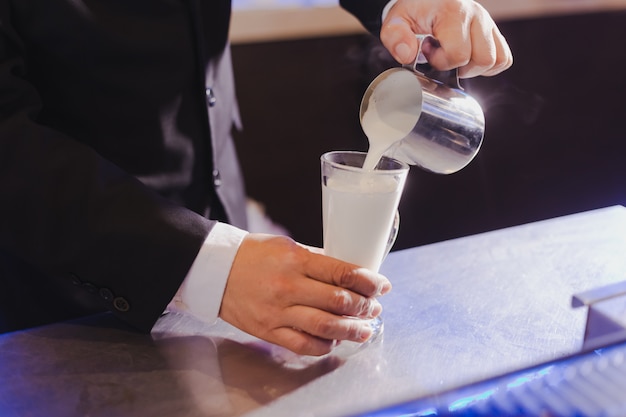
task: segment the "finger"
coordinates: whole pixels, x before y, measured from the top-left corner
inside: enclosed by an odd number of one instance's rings
[[[323,339],[294,328],[288,327],[282,327],[274,330],[272,337],[265,338],[268,342],[282,346],[300,355],[320,356],[329,353],[333,348],[337,342],[331,339]]]
[[[347,340],[362,343],[369,339],[372,335],[373,331],[369,321],[352,317],[340,316],[305,306],[294,306],[289,309],[289,314],[285,315],[286,321],[284,327],[300,330],[309,335],[326,340]]]
[[[381,28],[380,37],[382,43],[391,54],[395,60],[402,64],[409,64],[414,62],[417,54],[417,40],[411,27],[411,23],[407,20],[399,16],[389,16]]]
[[[347,340],[362,343],[368,340],[373,335],[373,329],[366,320],[337,316],[317,310],[295,305],[287,316],[292,319],[287,325],[274,329],[264,340],[283,346],[292,351],[299,354],[319,356],[329,353],[336,341]]]
[[[485,19],[477,18],[473,19],[470,27],[471,47],[471,58],[467,64],[459,68],[459,77],[464,78],[468,78],[478,76],[491,69],[495,65],[497,52],[495,42],[493,38],[493,26],[484,22]]]
[[[481,75],[486,76],[493,76],[499,74],[507,69],[512,66],[513,62],[513,58],[511,50],[506,40],[497,27],[493,27],[493,36],[496,49],[496,60],[492,68],[486,71]]]
[[[292,305],[299,304],[330,312],[337,315],[347,316],[351,316],[370,319],[378,316],[382,311],[382,305],[373,297],[366,297],[344,288],[322,282],[312,279],[306,279],[294,281],[291,298],[296,301]]]
[[[298,354],[303,355],[320,356],[329,353],[332,349],[336,342],[332,339],[325,339],[317,337],[297,329],[296,328],[282,327],[275,330],[272,338],[268,338],[267,341],[284,347]]]
[[[312,254],[304,264],[303,273],[313,279],[330,284],[349,289],[366,297],[378,296],[388,293],[391,289],[391,284],[387,278],[383,275],[364,268],[359,267],[353,264],[347,263],[328,256],[310,253]]]
[[[458,24],[434,31],[435,38],[439,40],[440,47],[435,49],[427,55],[430,64],[438,70],[448,70],[462,67],[468,64],[471,58],[471,54],[472,48],[469,39],[469,33],[465,28],[463,24]]]

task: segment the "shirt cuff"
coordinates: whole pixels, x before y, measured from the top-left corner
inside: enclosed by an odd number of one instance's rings
[[[383,23],[390,9],[396,4],[398,0],[390,0],[383,9],[382,13],[381,24]]]
[[[217,320],[227,280],[236,254],[243,239],[249,233],[234,226],[217,222],[209,233],[178,291],[168,306],[168,311],[190,314],[207,323],[212,323]]]

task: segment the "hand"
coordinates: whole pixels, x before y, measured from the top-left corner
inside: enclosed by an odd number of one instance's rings
[[[383,276],[363,268],[314,252],[286,237],[257,234],[249,234],[244,239],[233,262],[222,301],[219,317],[246,332],[275,344],[281,345],[299,354],[322,355],[331,351],[334,340],[366,341],[371,335],[371,329],[367,322],[348,317],[373,318],[379,315],[383,309],[375,297],[387,293],[391,288],[390,282]]]
[[[509,68],[513,62],[512,53],[505,39],[487,11],[478,3],[472,0],[399,0],[388,12],[381,30],[380,37],[383,44],[400,64],[413,64],[417,55],[418,46],[415,34],[432,34],[442,45],[438,48],[433,48],[428,44],[424,45],[423,52],[432,66],[440,70],[459,68],[459,77],[468,78],[480,75],[493,76]]]

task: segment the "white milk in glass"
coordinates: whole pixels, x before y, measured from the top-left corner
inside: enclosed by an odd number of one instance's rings
[[[403,186],[403,180],[398,181],[398,177],[369,175],[366,171],[359,182],[349,181],[355,177],[349,172],[335,172],[322,186],[322,195],[325,254],[378,272],[378,270],[388,250],[387,246]]]
[[[411,71],[400,71],[389,76],[380,83],[369,99],[367,108],[362,118],[361,123],[370,145],[361,173],[335,170],[322,186],[324,241],[324,250],[327,255],[377,271],[389,249],[388,244],[406,176],[400,175],[376,175],[376,167],[383,155],[410,133],[417,122],[421,109],[421,85]]]

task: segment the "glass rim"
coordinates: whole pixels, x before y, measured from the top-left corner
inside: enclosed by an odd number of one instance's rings
[[[347,155],[356,155],[365,157],[368,152],[360,151],[347,151],[337,150],[335,151],[329,151],[322,154],[320,158],[322,162],[327,163],[335,167],[346,170],[356,172],[364,172],[363,168],[344,164],[329,159],[330,156],[342,154]],[[376,172],[388,174],[401,174],[409,170],[410,165],[400,160],[387,156],[383,156],[381,159],[387,160],[399,165],[399,168],[383,169],[376,169],[366,172]]]

